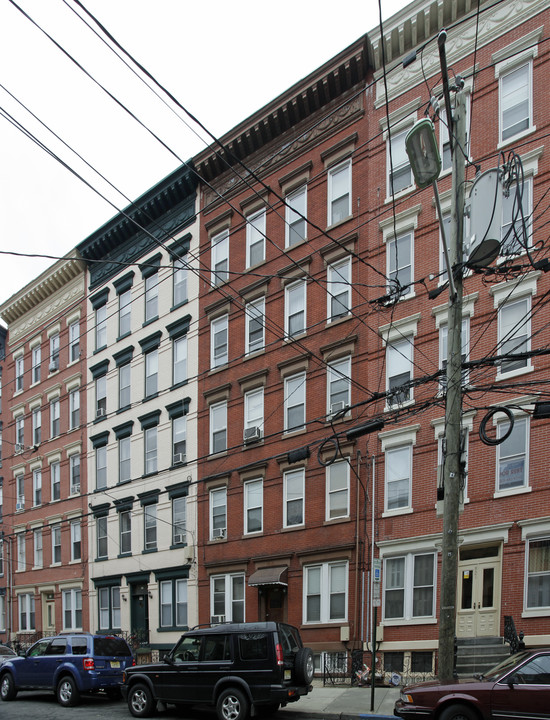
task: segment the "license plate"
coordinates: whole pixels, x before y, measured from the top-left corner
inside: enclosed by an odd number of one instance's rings
[[[111,661],[110,664],[111,668],[120,668],[120,662],[118,661]]]
[[[289,669],[285,669],[284,672],[284,679],[286,680],[290,680],[291,678],[291,670]]]

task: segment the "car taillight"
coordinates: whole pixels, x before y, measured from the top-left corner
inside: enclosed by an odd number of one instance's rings
[[[89,657],[85,657],[87,658],[83,658],[83,666],[84,670],[93,670],[94,668],[94,659]]]
[[[280,643],[276,643],[276,652],[277,664],[279,665],[283,665],[284,661],[282,647]]]

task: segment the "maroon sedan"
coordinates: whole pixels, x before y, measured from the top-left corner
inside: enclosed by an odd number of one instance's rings
[[[525,650],[511,656],[488,672],[475,678],[461,679],[445,684],[435,681],[431,681],[405,687],[395,705],[394,714],[405,720],[517,720],[524,718],[535,720],[550,718],[550,648],[529,651]]]

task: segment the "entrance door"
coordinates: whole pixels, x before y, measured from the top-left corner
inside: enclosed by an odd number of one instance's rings
[[[459,565],[458,590],[457,637],[496,637],[499,633],[501,566],[500,557],[494,557],[500,553],[494,553],[489,549],[474,551],[465,550],[461,554]],[[474,557],[485,551],[489,556]]]
[[[148,591],[147,584],[143,583],[130,585],[131,608],[131,628],[132,640],[136,648],[139,645],[147,644],[149,639],[149,624],[148,601]]]
[[[49,592],[43,599],[43,629],[46,634],[55,634],[55,600],[51,598]]]

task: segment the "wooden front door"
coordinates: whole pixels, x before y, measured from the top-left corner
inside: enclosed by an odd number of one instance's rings
[[[499,635],[499,631],[501,576],[501,565],[500,556],[491,556],[462,558],[462,552],[459,564],[458,589],[457,636],[465,638],[480,637],[495,637]]]

